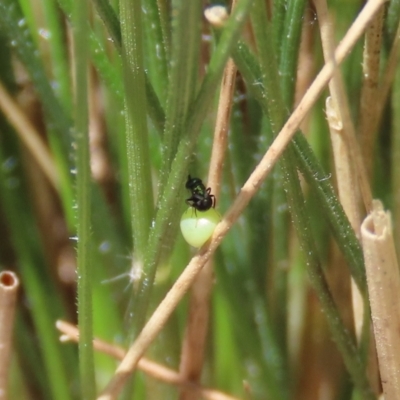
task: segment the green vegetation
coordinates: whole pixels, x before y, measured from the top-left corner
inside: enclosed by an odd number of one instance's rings
[[[294,122],[293,136],[272,169],[266,164],[255,170],[325,63],[360,13],[364,2],[330,1],[329,14],[334,44],[320,32],[329,27],[322,0],[312,4],[302,0],[239,0],[219,26],[204,18],[204,2],[197,0],[156,1],[152,0],[57,0],[0,0],[0,271],[14,270],[21,282],[15,316],[12,361],[7,375],[9,399],[95,399],[110,382],[119,363],[101,347],[91,345],[93,336],[111,344],[115,353],[130,347],[192,257],[208,247],[196,253],[183,239],[178,227],[190,193],[184,188],[189,175],[201,178],[216,196],[216,208],[223,218],[228,208],[241,213],[212,256],[214,274],[194,286],[211,310],[193,307],[189,291],[144,355],[153,361],[191,379],[198,385],[242,399],[377,399],[377,370],[371,369],[369,300],[359,224],[370,211],[371,194],[392,211],[395,235],[400,229],[400,175],[396,161],[400,152],[400,75],[396,64],[400,1],[394,0],[370,16],[374,24],[360,30],[360,37],[331,76],[337,80],[316,94],[309,111]],[[141,364],[120,392],[123,399],[194,399],[196,389],[156,376],[153,367]],[[231,111],[225,139],[214,139],[218,108],[222,100]],[[79,327],[79,343],[60,341],[56,320],[67,321]],[[220,95],[221,82],[227,79],[225,67],[231,58],[237,68],[232,95]],[[203,329],[193,334],[202,356],[192,356],[196,345],[185,350],[186,324],[198,320]],[[246,181],[249,186],[240,194],[252,198],[243,212],[235,200]],[[342,135],[348,156],[336,152],[334,135]],[[338,130],[325,100],[330,95],[334,100]],[[366,314],[352,308],[354,292],[358,293]],[[211,158],[219,156],[221,167],[209,167]]]

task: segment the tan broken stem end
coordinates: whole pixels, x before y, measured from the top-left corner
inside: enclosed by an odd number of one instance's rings
[[[377,350],[381,378],[385,399],[400,399],[400,343],[399,339],[400,325],[400,305],[399,301],[400,285],[400,279],[396,254],[393,239],[390,213],[384,211],[381,202],[374,200],[374,210],[364,221],[361,227],[361,233],[363,245],[372,318]]]
[[[17,295],[19,284],[19,280],[15,273],[8,271],[4,271],[0,273],[0,397],[7,400],[8,372],[10,368],[10,363],[12,344],[12,339],[15,314],[15,308]]]

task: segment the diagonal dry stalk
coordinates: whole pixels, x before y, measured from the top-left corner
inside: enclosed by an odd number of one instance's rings
[[[116,398],[141,357],[156,337],[199,273],[248,204],[272,169],[295,133],[299,125],[316,101],[336,69],[353,47],[364,31],[375,14],[386,0],[377,0],[368,2],[348,31],[344,38],[337,48],[334,54],[334,60],[326,63],[295,110],[291,115],[270,147],[260,162],[241,189],[234,203],[217,226],[210,241],[204,245],[192,259],[153,314],[128,351],[113,377],[97,400],[108,400]]]
[[[216,390],[202,387],[201,386],[186,380],[178,373],[162,365],[161,365],[144,357],[138,362],[138,368],[149,376],[153,378],[169,384],[190,388],[193,393],[197,393],[207,400],[240,400],[237,398]],[[93,341],[93,346],[95,350],[108,355],[116,359],[122,360],[126,353],[125,349],[119,346],[111,344],[100,339],[94,338]],[[64,321],[58,320],[56,323],[56,328],[63,334],[60,338],[61,342],[73,341],[78,343],[79,337],[79,330],[76,326]]]
[[[10,368],[13,332],[17,294],[19,286],[19,279],[12,271],[4,271],[0,273],[0,398],[7,399],[8,375]]]

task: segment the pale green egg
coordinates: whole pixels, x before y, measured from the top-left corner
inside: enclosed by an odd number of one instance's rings
[[[206,211],[200,211],[196,210],[192,207],[189,207],[182,215],[180,223],[181,231],[184,238],[191,246],[198,248],[202,246],[211,236],[217,224],[221,221],[221,216],[213,207]]]

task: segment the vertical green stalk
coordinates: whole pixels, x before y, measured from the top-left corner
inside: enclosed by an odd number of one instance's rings
[[[161,2],[154,0],[145,0],[143,3],[144,10],[143,15],[143,23],[145,34],[145,51],[147,64],[146,65],[149,80],[152,84],[155,92],[165,108],[165,99],[169,82],[168,75],[168,63],[169,61],[167,49],[167,42],[162,27]]]
[[[259,0],[254,2],[252,10],[251,16],[257,47],[259,54],[259,59],[262,73],[261,77],[266,95],[265,99],[268,105],[268,114],[270,118],[271,129],[275,137],[282,126],[286,116],[286,112],[283,103],[280,88],[280,80],[278,72],[278,62],[277,55],[274,50],[273,37],[274,34],[272,25],[268,20],[266,9],[265,2]]]
[[[106,0],[94,0],[95,5],[100,16],[104,23],[118,53],[121,54],[121,31],[120,22],[114,10]],[[108,56],[101,43],[103,42],[96,33],[91,32],[90,39],[92,58],[94,65],[98,69],[101,76],[108,79],[115,91],[119,90],[120,82],[115,83],[111,81],[113,73],[107,65],[111,65],[108,60]],[[147,104],[149,114],[157,130],[161,133],[164,123],[164,111],[162,107],[155,91],[149,80],[145,77],[146,80]],[[58,0],[60,7],[67,16],[70,17],[72,6],[72,0]]]
[[[392,43],[394,39],[394,37],[397,27],[399,23],[400,15],[400,0],[391,0],[388,4],[386,23],[386,27],[388,34],[390,43]]]
[[[284,391],[286,398],[290,397],[291,386],[289,378],[290,374],[286,365],[285,351],[286,345],[286,315],[282,313],[286,312],[286,304],[287,272],[279,266],[288,259],[288,223],[287,214],[278,212],[285,197],[283,190],[290,191],[291,187],[289,182],[293,177],[286,176],[287,171],[292,171],[290,159],[285,152],[279,164],[279,168],[275,174],[274,191],[275,206],[273,221],[274,230],[279,229],[281,234],[276,238],[273,250],[274,268],[274,305],[279,304],[275,313],[275,323],[280,325],[275,327],[273,340],[280,345],[280,364],[284,367],[280,367],[280,374],[276,374],[275,378]],[[265,101],[266,105],[264,109],[269,117],[273,136],[275,137],[283,124],[287,113],[281,93],[281,81],[278,72],[278,56],[275,51],[274,36],[274,26],[268,19],[265,3],[261,1],[255,1],[251,15],[262,73],[261,77],[266,93]],[[277,332],[282,332],[278,336]]]
[[[91,234],[90,230],[91,212],[91,195],[89,142],[88,129],[88,49],[88,4],[87,0],[73,2],[73,32],[75,55],[75,75],[76,79],[75,98],[75,124],[76,146],[77,194],[77,226],[78,248],[78,320],[80,332],[79,341],[81,392],[83,399],[91,400],[95,398],[95,388],[92,337],[92,308],[91,265]]]
[[[290,216],[284,185],[284,175],[279,162],[279,167],[274,171],[272,211],[272,229],[274,238],[273,241],[274,244],[271,250],[273,259],[273,270],[271,286],[271,294],[270,296],[272,301],[271,308],[275,330],[278,333],[277,340],[285,356],[287,352],[287,315],[288,307],[287,303],[288,295],[288,281],[287,283],[288,271],[285,266],[289,263]]]
[[[167,177],[180,140],[185,133],[183,130],[189,107],[193,100],[196,92],[201,33],[201,3],[197,0],[188,1],[184,0],[175,0],[173,3],[174,16],[173,23],[169,85],[168,90],[166,114],[166,120],[164,136],[164,164],[162,170],[166,172],[165,178]],[[166,179],[163,179],[164,184]]]
[[[147,116],[146,104],[145,77],[144,73],[142,16],[141,1],[120,0],[121,19],[123,72],[125,87],[125,117],[129,183],[129,191],[131,218],[135,258],[136,263],[143,263],[143,258],[148,239],[149,231],[153,214],[153,198],[150,169],[151,169],[148,139]],[[139,295],[135,305],[137,311],[134,322],[134,332],[138,332],[141,328],[145,318],[147,306],[141,303]],[[140,291],[150,291],[151,287],[141,286]]]
[[[288,262],[289,256],[289,212],[288,208],[282,206],[286,204],[286,193],[292,190],[287,182],[298,179],[296,169],[283,165],[288,163],[293,164],[293,160],[289,154],[285,153],[274,176],[274,200],[273,221],[276,240],[276,244],[273,249],[275,265],[273,287],[275,294],[275,304],[280,304],[282,307],[275,307],[276,321],[279,331],[284,333],[279,335],[282,348],[286,350],[287,339],[286,335],[287,331],[287,269],[281,267]],[[281,111],[285,113],[293,108],[293,102],[296,82],[297,64],[301,34],[301,29],[303,20],[304,0],[290,0],[285,3],[285,12],[283,20],[284,23],[279,37],[273,37],[274,41],[281,44],[277,47],[275,46],[279,60],[279,73],[282,101],[285,109]],[[289,176],[284,175],[283,171],[284,169]]]
[[[288,0],[276,0],[273,2],[272,17],[273,31],[274,49],[276,54],[279,54],[279,50],[281,46],[281,43],[285,21],[285,18]]]
[[[303,16],[305,4],[305,0],[290,0],[288,3],[288,8],[286,14],[284,29],[281,42],[280,62],[279,63],[281,90],[284,103],[288,110],[292,110],[295,89],[297,69],[297,63],[299,51],[301,35],[301,31],[303,20]]]
[[[93,0],[97,11],[100,17],[103,21],[108,31],[108,32],[112,39],[114,44],[119,51],[121,47],[121,34],[120,23],[116,14],[114,10],[108,0]]]
[[[66,39],[63,30],[61,18],[57,4],[54,0],[42,0],[45,15],[50,33],[49,39],[48,39],[50,47],[50,54],[52,58],[52,63],[55,82],[57,82],[56,93],[65,111],[66,111],[70,114],[72,106],[71,95],[71,82],[67,58]]]
[[[391,164],[392,174],[392,205],[394,226],[394,230],[396,242],[398,242],[400,235],[400,193],[399,189],[400,185],[400,169],[398,166],[398,162],[400,155],[400,135],[398,134],[400,127],[400,114],[399,110],[400,104],[400,73],[398,69],[393,86],[393,93],[392,106],[394,111],[392,115],[394,128],[392,138],[391,154],[392,166]],[[397,252],[398,256],[399,252]]]

